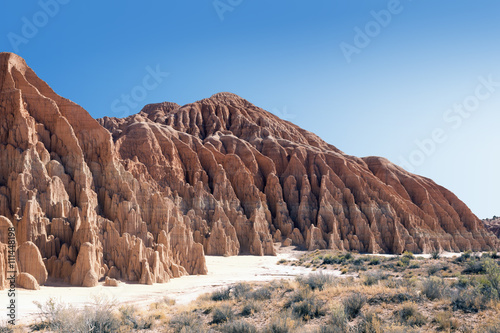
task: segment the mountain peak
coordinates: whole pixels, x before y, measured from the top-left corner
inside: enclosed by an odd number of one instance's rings
[[[243,98],[236,94],[229,92],[220,92],[215,94],[214,94],[208,99],[243,99]]]

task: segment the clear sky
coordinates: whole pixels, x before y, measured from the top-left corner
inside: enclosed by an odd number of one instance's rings
[[[500,1],[444,0],[358,0],[186,0],[130,1],[25,0],[3,1],[0,7],[0,50],[18,53],[59,94],[80,104],[94,117],[127,115],[138,112],[146,103],[169,101],[186,104],[222,91],[230,91],[318,135],[348,154],[359,156],[380,155],[414,172],[431,178],[454,192],[481,218],[500,215],[500,34]]]

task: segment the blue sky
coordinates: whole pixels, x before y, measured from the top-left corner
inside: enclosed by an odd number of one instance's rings
[[[94,117],[121,116],[138,112],[147,103],[170,101],[184,104],[204,98],[221,91],[231,91],[266,109],[315,133],[348,154],[359,156],[377,155],[385,157],[450,189],[481,218],[500,215],[500,179],[498,171],[500,162],[500,26],[498,1],[430,0],[351,1],[247,0],[212,0],[130,1],[110,2],[63,0],[5,1],[0,5],[0,50],[18,53],[59,94],[80,104]],[[121,95],[135,96],[126,103]]]

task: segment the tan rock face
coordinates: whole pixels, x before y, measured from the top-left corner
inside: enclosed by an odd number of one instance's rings
[[[46,268],[44,264],[39,250],[35,244],[29,241],[22,243],[17,250],[17,267],[20,273],[26,273],[35,278],[35,279],[39,285],[43,285],[46,282],[48,275]]]
[[[5,229],[12,225],[16,231],[18,272],[30,273],[41,286],[48,278],[59,279],[80,286],[92,286],[109,274],[125,280],[138,281],[145,273],[152,282],[166,282],[176,274],[203,274],[207,272],[202,245],[195,242],[192,235],[191,222],[176,205],[176,196],[144,178],[139,177],[141,164],[127,163],[119,159],[111,134],[78,105],[55,94],[47,84],[38,78],[20,57],[7,53],[0,54],[0,289],[6,287],[7,244]],[[187,236],[177,239],[175,230],[183,230]],[[165,233],[166,245],[159,243],[159,233]]]
[[[16,277],[16,282],[19,287],[30,290],[37,290],[41,289],[36,279],[31,275],[23,272],[23,273],[18,274]]]
[[[272,242],[297,245],[307,250],[322,249],[353,250],[378,253],[400,253],[406,250],[415,252],[479,250],[498,248],[498,240],[486,231],[476,216],[453,194],[428,179],[411,174],[382,158],[376,157],[358,158],[347,155],[312,134],[261,109],[234,94],[220,93],[209,98],[184,106],[168,103],[147,105],[140,113],[124,119],[108,118],[98,119],[112,134],[116,151],[125,167],[163,189],[177,194],[178,208],[189,217],[195,241],[203,245],[205,254],[230,255],[241,253],[261,255],[274,253]]]
[[[20,255],[18,261],[21,271],[36,261],[36,279],[43,264],[49,277],[77,285],[92,286],[105,277],[151,284],[166,282],[171,278],[189,274],[207,274],[204,254],[223,255],[251,254],[258,255],[275,255],[273,242],[296,245],[306,249],[326,248],[367,252],[429,252],[436,249],[452,251],[487,250],[499,247],[499,242],[457,197],[428,179],[411,174],[381,158],[371,157],[361,159],[347,155],[312,134],[261,109],[234,94],[222,93],[185,106],[169,103],[146,105],[140,113],[123,119],[105,117],[96,121],[81,107],[57,95],[16,54],[0,53],[0,232],[11,224],[16,228],[17,245],[37,249],[36,260]],[[6,256],[5,237],[0,235],[0,274],[4,274]]]

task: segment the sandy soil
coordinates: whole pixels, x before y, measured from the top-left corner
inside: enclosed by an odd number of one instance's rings
[[[186,304],[194,300],[200,295],[217,289],[221,287],[243,281],[267,281],[282,278],[292,278],[298,275],[311,273],[311,268],[277,265],[278,260],[283,259],[292,260],[304,253],[288,247],[279,249],[277,257],[271,256],[260,257],[252,256],[219,257],[213,256],[206,256],[207,266],[209,271],[208,275],[189,276],[173,279],[169,282],[164,284],[155,284],[151,286],[138,284],[120,283],[119,287],[106,287],[101,284],[92,288],[75,287],[52,284],[48,286],[42,286],[40,290],[36,291],[17,289],[17,317],[19,322],[26,323],[34,321],[37,317],[37,308],[33,301],[43,303],[52,298],[77,307],[82,307],[92,302],[94,296],[101,295],[116,300],[116,304],[126,304],[145,305],[161,299],[166,296],[176,300],[177,304]],[[5,318],[5,307],[1,306],[0,317]],[[7,294],[3,290],[1,299],[7,301]],[[330,273],[340,275],[339,271],[331,271]]]

